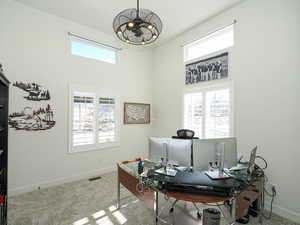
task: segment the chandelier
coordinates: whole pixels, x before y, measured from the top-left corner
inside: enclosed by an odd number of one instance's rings
[[[127,9],[119,13],[114,19],[113,23],[113,27],[114,31],[119,39],[129,44],[138,45],[143,45],[153,43],[159,36],[162,31],[162,23],[160,18],[153,12],[147,9],[139,9],[139,0],[137,0],[137,9],[131,8],[132,9]]]

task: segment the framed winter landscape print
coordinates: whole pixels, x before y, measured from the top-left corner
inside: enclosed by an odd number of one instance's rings
[[[124,103],[124,124],[149,124],[150,122],[150,104],[138,103]]]
[[[215,80],[219,80],[228,78],[228,52],[226,52],[215,56],[200,60],[186,65],[185,73],[185,84],[188,85]]]

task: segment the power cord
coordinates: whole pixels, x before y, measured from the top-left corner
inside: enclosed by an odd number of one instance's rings
[[[264,184],[263,190],[264,192],[265,193],[272,198],[271,201],[270,210],[269,215],[265,215],[263,211],[262,213],[263,217],[268,220],[271,219],[273,211],[273,203],[275,198],[277,194],[276,190],[274,186],[272,186],[272,193],[269,193],[265,187],[265,183],[269,182],[268,181],[268,177],[265,174],[264,170],[267,169],[268,165],[267,161],[261,156],[256,156],[256,158],[262,160],[264,163],[265,164],[263,168],[262,169],[259,165],[255,164],[255,169],[258,173],[259,174],[263,177],[264,181],[263,180]],[[264,198],[263,201],[264,203]]]
[[[264,170],[267,169],[268,165],[267,161],[262,157],[260,156],[256,156],[256,158],[261,160],[265,163],[265,167],[260,169]]]
[[[272,198],[271,200],[270,211],[268,216],[267,214],[267,216],[263,214],[264,218],[267,219],[271,219],[273,210],[273,203],[275,198],[277,194],[275,187],[273,185],[272,190],[272,194],[271,194],[264,188],[265,193]]]

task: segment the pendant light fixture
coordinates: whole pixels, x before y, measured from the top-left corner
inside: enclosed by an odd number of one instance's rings
[[[129,44],[138,45],[144,45],[152,43],[157,40],[162,31],[162,23],[160,18],[153,12],[147,9],[139,9],[139,0],[137,0],[137,9],[131,8],[132,9],[127,9],[119,13],[115,18],[113,22],[113,27],[114,31],[119,39]]]

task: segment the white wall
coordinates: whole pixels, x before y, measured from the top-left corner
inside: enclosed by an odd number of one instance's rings
[[[153,135],[160,136],[169,136],[174,135],[176,129],[182,127],[182,94],[184,86],[184,76],[183,53],[180,45],[185,42],[200,37],[217,28],[231,23],[235,17],[238,21],[235,27],[235,45],[231,52],[230,68],[234,82],[234,112],[235,134],[238,139],[238,150],[248,158],[252,146],[259,145],[259,153],[269,161],[269,167],[267,171],[270,181],[277,186],[278,196],[275,202],[275,212],[300,222],[299,185],[300,156],[299,152],[300,126],[299,118],[300,80],[300,0],[246,0],[235,7],[201,24],[175,39],[155,49],[153,57],[154,61],[153,102],[154,114]]]
[[[121,146],[114,149],[107,149],[91,152],[72,154],[68,154],[68,104],[69,84],[76,84],[108,89],[114,91],[121,96],[120,102],[142,102],[151,103],[151,84],[152,52],[148,50],[122,50],[120,54],[120,62],[115,65],[70,55],[67,33],[69,31],[86,36],[98,41],[117,46],[119,42],[111,37],[97,31],[42,12],[8,0],[0,0],[0,60],[4,66],[6,75],[10,81],[36,82],[49,88],[52,98],[50,103],[55,109],[56,126],[50,130],[37,132],[30,132],[9,130],[9,193],[13,194],[30,190],[39,186],[42,187],[88,176],[92,176],[116,167],[115,162],[145,155],[147,150],[147,139],[151,131],[151,125],[124,125],[121,117]],[[34,102],[27,101],[22,97],[25,93],[11,85],[10,100],[10,112],[18,112],[28,105],[36,108],[49,102]],[[123,109],[121,104],[121,116]]]
[[[50,89],[52,96],[51,104],[55,107],[57,124],[53,129],[43,132],[23,132],[10,129],[9,138],[9,186],[10,194],[30,190],[37,187],[93,175],[110,169],[114,162],[145,155],[147,147],[147,138],[151,133],[151,125],[121,126],[121,148],[74,154],[67,154],[68,138],[68,84],[95,85],[100,88],[106,88],[117,91],[121,97],[121,101],[152,102],[154,118],[152,136],[171,136],[182,124],[182,94],[184,86],[184,69],[181,44],[201,36],[215,29],[231,23],[235,17],[238,21],[235,27],[235,45],[231,52],[230,66],[234,80],[235,124],[235,134],[238,138],[239,151],[247,155],[253,145],[259,145],[259,153],[269,161],[268,175],[271,183],[277,184],[278,194],[275,204],[275,212],[300,222],[300,205],[298,201],[299,159],[299,139],[300,121],[298,117],[300,91],[299,93],[300,76],[299,72],[300,38],[300,0],[248,0],[192,29],[179,37],[157,48],[153,51],[130,50],[126,49],[121,52],[121,62],[117,65],[113,65],[70,55],[66,32],[70,31],[87,36],[98,41],[114,45],[118,43],[111,37],[97,31],[27,7],[9,0],[0,0],[0,60],[4,65],[7,77],[12,81],[38,82]],[[19,111],[27,104],[36,106],[40,104],[26,101],[21,97],[23,93],[11,86],[10,112]]]

